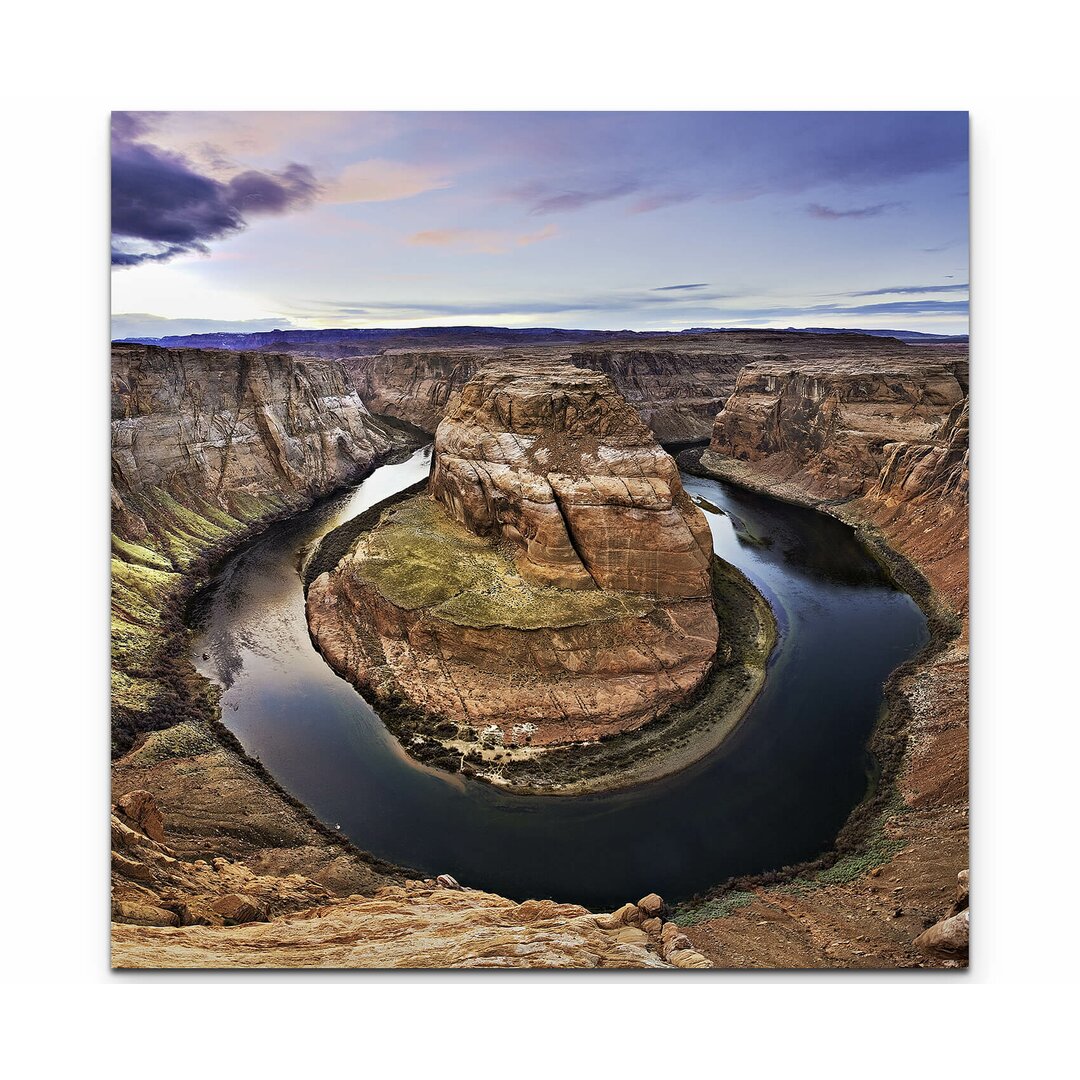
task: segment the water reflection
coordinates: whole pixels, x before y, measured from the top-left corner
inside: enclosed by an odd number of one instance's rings
[[[224,722],[289,791],[368,851],[429,873],[451,872],[462,881],[514,897],[545,896],[599,905],[617,904],[653,889],[674,900],[735,874],[761,871],[812,856],[826,846],[866,788],[866,742],[881,704],[883,679],[926,642],[925,620],[910,598],[892,588],[848,528],[825,516],[708,480],[685,476],[686,487],[707,513],[716,551],[748,575],[772,603],[782,633],[763,691],[736,732],[713,754],[685,771],[630,791],[570,798],[514,797],[475,781],[425,768],[408,757],[359,695],[324,664],[308,638],[298,569],[305,553],[324,533],[427,474],[431,451],[425,448],[404,462],[384,466],[351,492],[275,528],[224,564],[199,606],[194,652],[200,670],[223,683]]]

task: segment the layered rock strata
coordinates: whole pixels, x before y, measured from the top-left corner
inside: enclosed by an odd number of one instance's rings
[[[835,360],[797,367],[784,363],[757,363],[743,370],[734,393],[717,418],[712,442],[700,465],[711,474],[828,512],[855,526],[927,610],[934,639],[926,652],[891,678],[886,688],[889,712],[873,744],[888,773],[884,796],[894,789],[904,812],[887,803],[878,811],[870,840],[855,831],[845,840],[847,853],[833,866],[801,876],[798,890],[755,884],[721,917],[713,917],[709,904],[686,910],[687,935],[703,953],[733,966],[849,967],[960,966],[967,961],[968,769],[968,410],[966,357],[927,349],[916,362]],[[957,903],[942,922],[942,912],[960,874]]]
[[[220,968],[224,967],[419,968],[706,968],[712,966],[673,925],[662,921],[663,901],[653,893],[610,914],[594,915],[581,906],[544,900],[513,901],[496,895],[462,888],[451,876],[376,885],[370,894],[339,894],[303,874],[275,872],[229,858],[191,859],[170,845],[160,813],[148,791],[136,791],[115,807],[112,819],[112,964],[119,968]]]
[[[167,350],[150,346],[116,344],[112,351],[112,465],[117,525],[130,541],[152,531],[142,517],[141,494],[152,501],[158,491],[187,506],[199,499],[222,512],[242,517],[253,501],[269,498],[294,502],[326,493],[356,476],[391,446],[387,433],[376,425],[339,363],[305,362],[289,356],[208,350]]]
[[[305,362],[286,356],[117,344],[112,355],[112,611],[114,748],[126,749],[137,732],[168,726],[203,708],[203,691],[187,676],[186,665],[178,656],[178,602],[188,585],[185,575],[269,518],[307,505],[370,468],[391,446],[391,435],[374,423],[340,365],[328,361]]]
[[[744,369],[723,411],[717,417],[709,450],[701,457],[704,466],[753,483],[765,481],[780,493],[787,486],[797,497],[844,508],[838,513],[857,524],[869,523],[885,531],[890,541],[925,569],[933,567],[937,585],[957,611],[966,611],[968,516],[968,365],[966,357],[819,363],[797,366],[778,362],[756,363]]]
[[[390,436],[373,423],[340,365],[273,355],[115,345],[112,360],[113,423],[112,704],[113,788],[117,800],[135,814],[137,792],[149,789],[172,823],[172,843],[191,859],[242,858],[261,873],[302,873],[329,888],[359,891],[399,880],[394,869],[349,848],[275,787],[218,724],[215,690],[193,670],[188,657],[182,605],[209,563],[273,516],[301,508],[371,467],[390,447]]]
[[[351,358],[344,361],[368,407],[378,414],[394,417],[431,432],[457,406],[463,387],[484,364],[495,361],[519,364],[525,370],[539,363],[566,362],[608,375],[619,392],[637,409],[658,440],[665,443],[707,440],[716,414],[734,387],[736,375],[747,359],[742,352],[713,348],[639,348],[617,349],[595,348],[578,350],[554,349],[523,351],[470,349],[420,351],[392,350],[377,356]]]
[[[313,636],[332,667],[381,700],[400,700],[458,726],[454,738],[464,754],[476,741],[539,747],[588,739],[635,728],[681,700],[701,683],[713,665],[718,635],[709,571],[713,548],[708,524],[682,489],[676,466],[605,375],[562,364],[529,368],[495,363],[482,369],[464,389],[458,407],[438,426],[429,493],[388,511],[376,529],[362,536],[334,570],[314,580],[308,592],[308,617]]]

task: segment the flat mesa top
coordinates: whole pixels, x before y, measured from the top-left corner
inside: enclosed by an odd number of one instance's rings
[[[355,572],[395,606],[412,611],[423,609],[435,617],[454,624],[478,628],[500,626],[526,630],[565,627],[645,615],[656,606],[651,599],[609,589],[572,590],[528,583],[518,572],[509,545],[473,533],[450,519],[438,502],[423,494],[389,510],[379,525],[360,542],[352,559]]]
[[[522,363],[495,361],[481,367],[463,389],[457,407],[448,414],[441,427],[444,431],[455,424],[466,424],[519,435],[582,438],[593,437],[632,439],[646,445],[656,445],[652,433],[605,373],[560,362]]]

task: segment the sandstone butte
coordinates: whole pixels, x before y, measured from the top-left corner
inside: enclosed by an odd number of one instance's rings
[[[481,737],[535,749],[637,728],[694,691],[711,670],[719,636],[710,577],[712,542],[708,523],[681,486],[677,467],[605,374],[564,364],[520,365],[496,363],[483,367],[463,389],[457,406],[437,427],[429,491],[390,509],[333,569],[311,583],[307,613],[313,637],[331,666],[378,700],[403,701],[429,715],[457,725],[463,744]]]

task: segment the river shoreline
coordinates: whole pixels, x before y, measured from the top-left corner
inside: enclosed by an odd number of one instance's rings
[[[389,862],[365,850],[323,820],[279,782],[257,757],[249,755],[236,735],[224,723],[220,701],[221,687],[194,669],[189,657],[193,612],[208,589],[213,589],[216,574],[225,563],[260,541],[271,528],[340,497],[374,474],[378,469],[412,453],[416,448],[398,445],[377,456],[351,478],[330,491],[251,522],[243,530],[206,549],[186,570],[179,572],[177,584],[161,602],[162,610],[177,613],[177,627],[168,632],[164,650],[170,658],[169,678],[196,688],[189,698],[189,712],[177,723],[143,729],[131,744],[113,753],[111,786],[114,799],[130,787],[126,775],[129,761],[137,760],[140,752],[152,740],[158,740],[183,727],[196,732],[195,745],[201,748],[199,731],[227,757],[233,759],[241,774],[246,771],[270,799],[286,806],[318,842],[347,854],[385,880],[396,881],[418,875],[416,870]],[[205,838],[193,832],[188,839],[197,845],[209,841],[219,852],[232,855],[241,853],[226,841],[232,821],[224,814],[219,820],[209,820],[204,823]],[[141,761],[130,770],[138,774],[143,768]],[[195,749],[191,757],[203,756]]]
[[[673,776],[711,754],[737,728],[764,686],[770,657],[778,637],[776,618],[767,600],[737,568],[713,556],[713,589],[721,630],[716,660],[707,678],[686,700],[636,729],[605,739],[544,749],[524,747],[485,753],[479,744],[436,739],[439,718],[419,716],[415,709],[384,695],[370,702],[384,725],[392,733],[405,753],[420,764],[469,777],[510,794],[525,796],[575,796],[623,791]],[[426,479],[385,499],[325,535],[312,549],[302,570],[304,593],[317,576],[332,569],[362,534],[377,526],[384,511],[421,493],[426,487]],[[313,647],[321,654],[316,638],[308,632]],[[356,689],[366,699],[369,689]]]
[[[895,852],[880,847],[884,824],[900,798],[899,785],[909,747],[912,708],[904,686],[942,657],[963,632],[963,622],[933,587],[915,562],[895,549],[883,534],[857,513],[843,510],[855,499],[830,500],[807,495],[796,485],[758,475],[749,463],[717,455],[706,449],[688,448],[676,457],[680,470],[827,515],[852,528],[864,548],[887,573],[897,588],[909,594],[926,617],[929,639],[917,655],[895,669],[884,682],[882,707],[866,747],[877,765],[876,776],[870,777],[867,794],[852,810],[831,847],[816,858],[757,875],[744,875],[729,879],[681,904],[678,920],[686,926],[698,921],[696,913],[712,908],[722,918],[734,898],[735,909],[749,904],[755,896],[775,887],[798,890],[820,886],[819,875],[836,867],[843,860],[850,860],[865,872],[884,864]]]
[[[268,790],[280,795],[292,806],[303,810],[305,819],[326,839],[332,839],[338,848],[346,850],[361,858],[370,865],[376,866],[385,873],[399,872],[406,873],[393,863],[368,855],[332,826],[322,821],[302,803],[284,789],[262,765],[259,761],[245,754],[241,748],[237,739],[225,726],[220,717],[220,710],[216,709],[217,717],[211,727],[218,742],[240,757],[252,770],[258,774],[259,780]],[[679,762],[677,770],[663,770],[669,774],[673,771],[680,771],[702,756],[695,751],[700,743],[679,749]],[[626,786],[638,786],[646,784],[657,777],[649,775],[649,771],[654,766],[646,761],[644,769],[636,774],[635,783]],[[739,709],[733,709],[730,715],[733,721],[737,710],[740,718],[753,699],[757,689],[752,687],[745,702],[739,702]],[[729,733],[712,730],[707,734],[699,733],[700,739],[721,739]],[[227,819],[222,819],[221,825],[213,825],[212,831],[219,832],[230,827]],[[364,512],[364,516],[378,517],[379,506]],[[454,866],[448,865],[444,868],[449,872],[454,872]],[[563,794],[582,794],[569,790],[563,790]],[[266,522],[258,532],[262,533],[270,522]],[[252,535],[246,538],[245,542],[250,542],[256,537]],[[356,519],[351,519],[345,525],[351,525]],[[313,559],[315,554],[313,550],[308,557]],[[737,725],[733,722],[729,731]],[[316,500],[313,505],[324,500]],[[718,888],[723,890],[723,883]],[[709,889],[711,895],[715,890]],[[703,751],[708,754],[708,748]],[[769,876],[763,874],[763,879]],[[298,573],[302,569],[297,567]],[[221,553],[220,558],[226,553]]]

